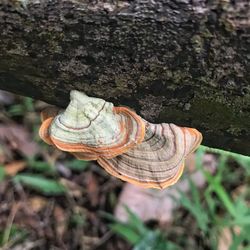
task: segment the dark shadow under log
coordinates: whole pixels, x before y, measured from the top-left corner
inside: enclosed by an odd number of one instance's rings
[[[203,144],[250,155],[250,9],[248,0],[226,1],[217,0],[209,1],[202,0],[114,1],[52,0],[0,0],[0,88],[6,90],[45,101],[62,107],[67,104],[69,90],[76,89],[84,91],[89,95],[101,97],[118,105],[127,105],[134,109],[146,119],[152,122],[172,122],[178,125],[194,127],[200,130],[204,136]]]

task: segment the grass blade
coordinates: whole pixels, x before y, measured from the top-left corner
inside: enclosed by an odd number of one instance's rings
[[[23,174],[18,174],[13,178],[14,182],[18,182],[23,184],[23,185],[42,193],[46,195],[60,195],[65,193],[66,192],[66,188],[60,183],[54,180],[45,178],[45,177],[39,175]]]

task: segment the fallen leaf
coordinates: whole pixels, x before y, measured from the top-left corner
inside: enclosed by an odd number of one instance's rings
[[[226,250],[230,249],[230,247],[232,243],[233,239],[232,238],[232,233],[230,228],[226,227],[224,227],[219,236],[218,243],[218,250]],[[236,235],[239,235],[240,233],[240,228],[238,227],[234,227],[233,230]],[[242,248],[243,250],[243,245]]]
[[[58,239],[62,240],[62,239],[67,227],[67,217],[64,210],[59,206],[55,206],[53,214],[54,214],[55,219],[56,227],[55,227]]]
[[[37,213],[41,211],[46,206],[48,202],[47,199],[44,198],[39,196],[35,196],[36,197],[32,197],[30,200],[29,198],[29,205],[33,212]]]
[[[0,163],[1,164],[5,164],[5,163],[13,160],[14,159],[12,150],[9,147],[5,146],[5,145],[1,140],[0,138]]]
[[[180,191],[185,193],[189,192],[190,188],[189,182],[187,178],[182,178],[174,185],[164,190],[146,189],[127,183],[124,187],[119,198],[118,204],[115,209],[115,217],[122,221],[127,222],[128,218],[128,215],[124,205],[126,206],[133,212],[143,221],[156,220],[163,224],[168,223],[172,220],[172,216],[173,212],[178,206],[178,202],[177,202],[180,197]],[[197,170],[189,174],[191,179],[197,187],[202,188],[206,183],[205,177],[202,172]],[[202,166],[212,173],[216,170],[216,160],[214,156],[210,154],[204,155],[203,162],[207,162]],[[189,170],[193,171],[193,166],[191,166]],[[188,172],[190,167],[187,167]]]
[[[84,236],[86,235],[82,236],[82,249],[89,250],[93,249],[95,246],[96,245],[99,243],[100,239],[97,237]]]
[[[233,199],[235,200],[240,196],[245,195],[249,194],[247,195],[250,195],[250,191],[249,188],[247,184],[244,184],[237,187],[237,188],[233,190],[232,195]],[[249,204],[250,206],[250,200],[248,199],[246,200],[247,204]]]
[[[91,172],[87,172],[86,175],[86,186],[87,190],[91,205],[92,206],[94,207],[98,205],[99,201],[99,186],[97,181],[93,173]]]
[[[76,183],[71,181],[67,179],[61,178],[60,183],[66,188],[69,195],[70,196],[77,198],[78,198],[82,197],[83,193],[83,188]]]
[[[23,127],[18,125],[12,124],[3,124],[5,125],[0,125],[0,140],[1,144],[6,144],[6,142],[8,143],[10,147],[14,150],[16,150],[23,154],[24,156],[31,157],[38,153],[39,152],[39,148],[37,144],[30,138],[30,135],[28,131]]]
[[[8,164],[4,165],[4,168],[6,175],[10,176],[14,176],[19,172],[26,168],[26,162],[24,161],[14,161]]]
[[[13,250],[22,250],[26,249],[24,250],[40,249],[45,242],[45,239],[40,239],[36,241],[33,240],[33,239],[29,239],[17,244],[10,249]]]

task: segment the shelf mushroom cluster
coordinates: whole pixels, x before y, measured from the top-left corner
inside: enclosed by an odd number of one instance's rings
[[[96,160],[108,173],[125,181],[145,187],[162,189],[175,183],[179,178],[183,171],[185,158],[199,146],[203,137],[200,132],[192,128],[180,127],[173,124],[161,123],[163,124],[153,124],[146,121],[129,108],[123,107],[114,107],[113,104],[102,99],[90,97],[79,91],[72,90],[70,94],[71,101],[65,110],[60,110],[54,107],[48,107],[41,113],[42,123],[39,132],[40,137],[47,143],[56,147],[61,150],[69,152],[76,156],[78,159],[87,160]]]

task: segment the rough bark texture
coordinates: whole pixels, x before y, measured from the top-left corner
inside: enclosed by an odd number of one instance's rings
[[[203,132],[204,138],[203,144],[250,155],[250,67],[250,9],[248,0],[191,0],[123,1],[45,0],[0,0],[0,88],[62,106],[67,104],[69,90],[74,89],[84,90],[89,95],[102,97],[115,103],[130,106],[145,118],[152,122],[171,122],[181,125],[194,127]]]

